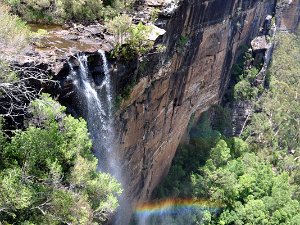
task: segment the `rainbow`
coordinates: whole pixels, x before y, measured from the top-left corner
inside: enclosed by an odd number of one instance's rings
[[[137,216],[142,215],[147,216],[154,215],[171,214],[175,214],[179,212],[183,213],[186,212],[190,212],[195,210],[199,211],[200,210],[202,211],[207,210],[213,212],[215,212],[222,208],[222,205],[219,203],[201,199],[164,199],[162,200],[149,202],[149,203],[140,204],[139,203],[135,209],[135,213]]]

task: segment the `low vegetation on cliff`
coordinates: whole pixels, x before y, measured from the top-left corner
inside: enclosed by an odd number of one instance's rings
[[[191,137],[189,144],[180,146],[169,174],[164,182],[156,191],[155,197],[161,198],[170,197],[205,199],[219,205],[219,209],[215,211],[208,207],[192,215],[187,215],[188,221],[193,224],[300,224],[300,182],[299,163],[300,151],[299,146],[300,102],[298,92],[300,88],[299,63],[300,42],[298,37],[292,34],[279,34],[277,38],[276,47],[271,65],[269,69],[266,84],[267,89],[259,94],[259,98],[245,94],[244,98],[234,98],[238,101],[251,100],[254,104],[254,112],[240,138],[230,137],[221,129],[215,126],[210,126],[217,123],[209,119],[208,114],[204,114],[196,127],[190,131]],[[174,214],[166,217],[153,216],[149,218],[149,224],[167,224],[166,221],[178,224],[179,219]],[[225,109],[221,121],[227,118]],[[250,93],[254,93],[250,88],[256,88],[249,86]],[[240,74],[246,74],[243,70]],[[242,87],[240,91],[246,91]]]
[[[33,34],[26,25],[27,24],[18,17],[19,16],[13,15],[11,14],[6,6],[0,3],[0,47],[8,49],[12,52],[18,51],[19,49],[23,48],[27,45],[28,45],[30,38],[32,38]],[[1,54],[1,49],[0,52]]]
[[[131,17],[127,15],[122,15],[114,18],[106,23],[106,26],[109,32],[114,35],[114,44],[115,48],[112,52],[112,57],[117,58],[123,57],[124,59],[129,60],[146,53],[153,47],[154,41],[149,39],[151,33],[154,28],[149,25],[145,25],[141,22],[134,24]]]
[[[83,0],[79,1],[67,0],[61,0],[57,1],[45,0],[40,1],[40,0],[23,1],[17,0],[4,0],[4,2],[10,6],[12,11],[28,22],[41,23],[52,23],[61,24],[61,23],[74,21],[81,22],[88,22],[101,19],[109,19],[119,14],[121,10],[128,6],[132,4],[132,1],[110,0]]]

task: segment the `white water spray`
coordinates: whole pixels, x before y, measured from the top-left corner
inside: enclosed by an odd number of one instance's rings
[[[90,75],[88,65],[88,57],[85,55],[80,55],[77,57],[79,66],[76,67],[69,63],[70,69],[70,77],[77,89],[76,94],[82,108],[82,113],[87,121],[89,131],[92,139],[94,152],[99,161],[99,169],[103,171],[108,172],[119,179],[119,174],[114,151],[115,148],[114,141],[115,134],[113,126],[112,110],[113,106],[113,94],[111,84],[111,79],[107,60],[103,51],[99,50],[99,54],[101,57],[103,64],[104,78],[102,82],[99,86],[96,85],[93,79]]]
[[[76,67],[69,62],[70,72],[69,78],[72,79],[76,89],[76,95],[79,102],[75,103],[80,105],[81,112],[83,116],[87,121],[89,131],[92,139],[94,152],[99,161],[98,169],[101,171],[107,172],[114,176],[123,185],[125,180],[122,176],[121,170],[118,162],[117,147],[115,143],[115,135],[113,115],[113,93],[112,82],[109,69],[109,65],[104,52],[100,49],[98,52],[102,60],[103,65],[102,67],[104,76],[101,83],[97,85],[90,73],[88,65],[88,57],[85,55],[78,55],[77,60],[78,62]],[[113,220],[115,225],[119,225],[123,223],[124,216],[128,215],[128,210],[130,211],[129,203],[127,201],[126,197],[122,196],[119,199],[120,206]]]

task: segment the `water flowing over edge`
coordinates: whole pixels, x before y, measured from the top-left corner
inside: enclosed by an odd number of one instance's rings
[[[119,180],[120,178],[115,151],[116,145],[114,144],[115,134],[113,118],[113,89],[111,84],[111,80],[108,63],[104,51],[98,50],[103,64],[103,71],[104,77],[100,84],[96,84],[94,79],[90,73],[88,63],[88,56],[83,54],[76,55],[77,65],[68,62],[70,69],[69,79],[72,80],[75,87],[76,98],[81,108],[81,113],[87,122],[89,131],[92,139],[94,153],[99,161],[98,169],[101,171],[107,172],[113,175]]]

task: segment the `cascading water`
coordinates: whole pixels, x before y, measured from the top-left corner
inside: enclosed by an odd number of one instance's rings
[[[90,75],[88,65],[88,57],[85,55],[78,55],[77,58],[79,66],[75,67],[69,61],[70,73],[70,77],[76,87],[76,93],[79,103],[81,106],[83,115],[87,121],[89,131],[92,139],[94,152],[95,156],[99,159],[99,170],[111,173],[113,175],[118,179],[120,177],[116,165],[116,158],[114,154],[114,142],[113,142],[115,134],[113,127],[112,111],[113,91],[112,93],[111,80],[107,60],[103,51],[99,50],[99,55],[101,56],[103,64],[104,78],[100,85],[96,85],[93,79]]]
[[[76,88],[75,93],[78,100],[76,104],[80,105],[80,109],[83,116],[87,121],[89,131],[92,139],[94,152],[99,161],[98,168],[100,171],[107,172],[114,176],[122,184],[124,184],[124,179],[121,175],[115,143],[115,136],[113,116],[113,89],[109,70],[109,66],[104,52],[100,50],[98,52],[102,60],[103,65],[102,66],[104,77],[100,83],[96,82],[89,70],[88,63],[88,57],[85,55],[77,55],[77,63],[73,64],[69,61],[70,72],[69,77],[73,82]],[[120,207],[114,219],[114,224],[118,225],[122,224],[124,211],[129,210],[128,203],[122,195],[119,200]]]

